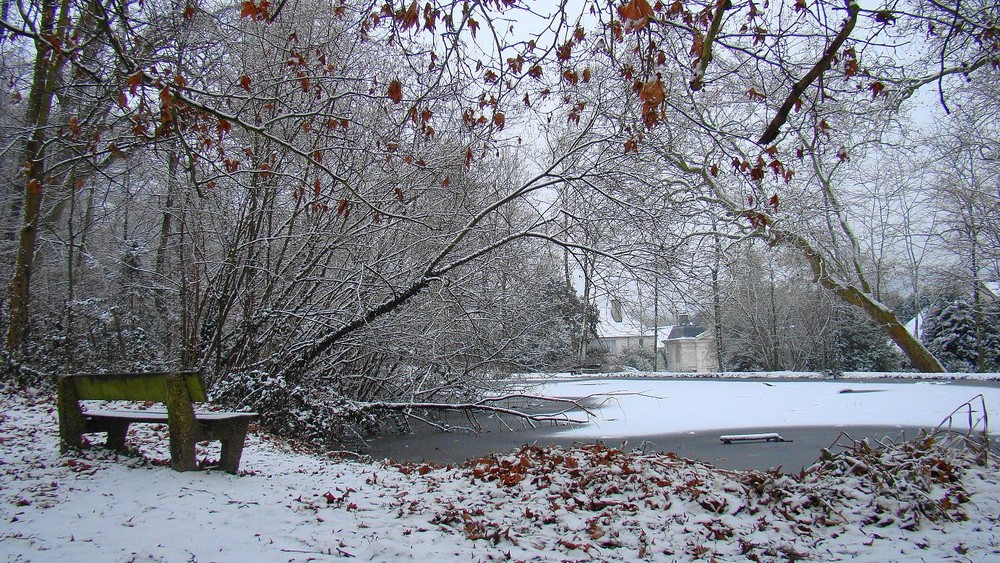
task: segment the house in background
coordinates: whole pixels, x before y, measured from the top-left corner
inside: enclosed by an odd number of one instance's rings
[[[675,372],[693,372],[697,373],[714,372],[720,370],[716,352],[716,344],[713,332],[705,328],[692,324],[687,315],[681,315],[678,324],[673,326],[662,343],[663,350],[667,361],[667,370]]]
[[[616,299],[611,299],[606,309],[601,311],[597,328],[597,338],[603,350],[608,354],[614,356],[621,354],[624,350],[629,349],[647,348],[652,350],[656,341],[657,330],[651,327],[645,327],[639,319],[623,313],[620,301]],[[661,326],[658,333],[661,338],[669,332]]]
[[[713,332],[692,323],[688,315],[680,315],[677,324],[657,327],[644,326],[639,320],[623,314],[617,300],[611,300],[606,310],[602,311],[597,329],[598,341],[608,356],[618,356],[628,349],[655,349],[661,359],[659,368],[674,372],[691,372],[702,373],[718,371],[719,365],[716,356],[716,346]]]

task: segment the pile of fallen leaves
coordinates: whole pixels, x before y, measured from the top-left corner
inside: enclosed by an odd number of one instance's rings
[[[876,540],[900,541],[892,534],[918,531],[923,521],[934,523],[965,520],[970,494],[963,484],[963,474],[978,465],[970,452],[940,443],[931,435],[916,440],[874,447],[863,440],[836,454],[825,451],[819,462],[795,476],[772,472],[730,472],[670,454],[627,452],[599,445],[569,449],[528,446],[508,455],[490,456],[468,462],[457,470],[444,471],[430,466],[399,466],[402,471],[422,475],[428,489],[400,495],[399,515],[430,512],[430,523],[455,530],[470,540],[482,540],[494,546],[511,548],[504,553],[517,558],[518,547],[561,551],[587,557],[613,558],[738,556],[751,560],[827,557],[834,553],[823,546],[829,542],[842,550],[844,533],[858,535],[857,548],[870,547]],[[924,550],[923,537],[913,536],[911,547]],[[434,493],[435,503],[426,504],[427,492]],[[455,481],[467,482],[468,487],[453,487]]]

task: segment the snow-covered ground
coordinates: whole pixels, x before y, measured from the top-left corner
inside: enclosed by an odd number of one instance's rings
[[[129,443],[138,445],[138,456],[117,456],[98,447],[60,457],[53,398],[43,395],[28,397],[0,388],[0,557],[12,561],[303,561],[355,557],[366,560],[691,560],[696,559],[730,561],[791,559],[885,561],[1000,561],[1000,473],[995,462],[985,468],[973,462],[971,453],[912,443],[879,452],[864,447],[823,460],[801,476],[723,471],[668,455],[644,455],[594,447],[570,450],[530,448],[453,468],[346,461],[311,455],[289,443],[256,433],[249,437],[240,477],[214,471],[176,473],[161,465],[167,460],[165,428],[142,425],[130,431]],[[950,412],[952,396],[919,397],[951,386],[922,385],[908,390],[844,394],[847,401],[895,396],[897,414],[929,404]],[[700,408],[690,408],[687,421],[707,419],[706,426],[742,406],[723,382],[696,392]],[[818,418],[835,398],[818,399],[805,410]],[[660,399],[659,415],[679,409],[680,395],[669,406]],[[954,397],[964,403],[971,387]],[[203,452],[203,457],[217,457],[217,449]],[[873,407],[848,412],[875,412]]]

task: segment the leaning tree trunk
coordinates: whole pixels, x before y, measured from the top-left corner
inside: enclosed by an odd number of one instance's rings
[[[938,359],[933,356],[921,342],[902,325],[893,313],[869,293],[864,292],[850,284],[843,283],[833,278],[830,271],[821,254],[805,239],[792,233],[772,229],[772,236],[778,241],[788,242],[801,251],[809,263],[814,275],[815,281],[847,303],[860,308],[885,332],[910,360],[914,368],[920,372],[939,373],[946,371]]]

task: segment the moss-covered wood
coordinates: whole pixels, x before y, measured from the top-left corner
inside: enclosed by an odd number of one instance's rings
[[[107,446],[123,451],[128,428],[131,423],[147,423],[164,422],[168,423],[172,469],[183,471],[197,469],[195,446],[200,441],[219,440],[222,444],[221,469],[233,473],[237,472],[249,422],[256,417],[256,413],[205,413],[200,416],[195,412],[193,403],[207,400],[200,374],[196,372],[178,373],[114,374],[95,374],[64,376],[57,379],[61,448],[64,452],[69,448],[82,446],[82,433],[93,432],[104,432],[108,433]],[[79,400],[123,400],[163,402],[166,406],[166,415],[136,410],[91,411],[83,412],[80,407]]]
[[[60,450],[63,454],[71,447],[79,448],[82,444],[82,435],[86,429],[86,423],[79,405],[79,399],[72,380],[61,378],[57,380],[57,406],[61,444]]]
[[[165,380],[167,395],[166,399],[172,468],[178,471],[185,471],[197,469],[195,454],[195,447],[198,431],[198,424],[195,419],[194,409],[184,382],[183,378],[179,376],[167,376]]]
[[[85,374],[60,377],[72,380],[80,400],[125,400],[166,402],[168,397],[167,392],[168,380],[181,378],[191,402],[206,402],[207,398],[200,372],[183,372],[178,374],[166,373],[151,373]]]

